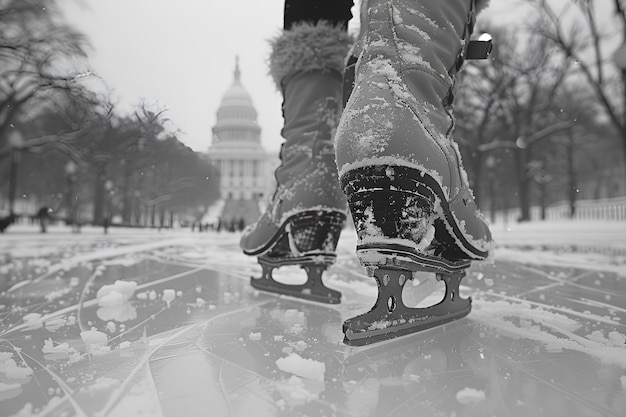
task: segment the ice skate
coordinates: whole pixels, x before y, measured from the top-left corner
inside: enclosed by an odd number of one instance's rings
[[[370,0],[367,5],[367,28],[355,72],[355,83],[337,131],[336,150],[341,186],[346,195],[358,235],[357,256],[378,284],[378,299],[370,312],[344,322],[345,344],[362,345],[424,330],[466,316],[471,308],[471,300],[459,298],[459,284],[472,260],[485,260],[492,245],[488,225],[479,213],[467,181],[458,150],[451,136],[454,124],[452,113],[454,78],[468,54],[469,38],[474,25],[475,5],[473,0],[440,1],[436,0]],[[418,270],[429,272],[446,283],[446,295],[438,304],[422,309],[406,307],[402,301],[402,289]]]
[[[279,230],[270,249],[258,257],[258,261],[262,268],[262,274],[260,278],[251,278],[251,285],[256,289],[324,303],[335,304],[339,303],[341,299],[341,293],[325,286],[322,280],[322,275],[336,260],[335,250],[340,233],[346,218],[345,214],[337,212],[329,213],[303,212],[285,222],[285,226]],[[285,284],[274,280],[272,273],[277,267],[299,265],[305,272],[307,276],[306,282],[302,284]]]
[[[341,109],[343,63],[350,41],[344,28],[333,26],[321,20],[318,24],[299,23],[285,31],[273,42],[270,60],[270,71],[284,99],[283,106],[284,126],[281,133],[285,139],[280,152],[281,164],[275,172],[277,188],[265,212],[258,221],[243,232],[241,246],[245,254],[257,257],[262,269],[262,277],[251,279],[251,285],[256,289],[327,303],[340,303],[341,293],[326,287],[322,281],[323,272],[334,263],[336,246],[346,218],[347,205],[338,180],[333,140]],[[307,283],[300,285],[281,284],[273,279],[272,274],[275,269],[287,265],[300,265],[307,275]]]

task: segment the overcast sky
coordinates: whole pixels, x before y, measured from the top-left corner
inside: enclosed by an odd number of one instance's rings
[[[281,97],[267,73],[268,39],[277,35],[282,27],[283,0],[58,0],[69,22],[88,37],[91,43],[90,62],[93,69],[104,79],[122,110],[130,109],[141,100],[168,108],[167,115],[183,133],[178,138],[196,151],[206,151],[211,143],[211,129],[216,120],[216,113],[222,97],[232,83],[236,56],[239,55],[242,85],[249,91],[258,114],[258,121],[262,131],[262,142],[268,151],[277,151],[281,143]],[[503,22],[516,22],[522,14],[518,0],[492,0],[484,17]],[[358,28],[358,19],[352,19],[351,30]]]

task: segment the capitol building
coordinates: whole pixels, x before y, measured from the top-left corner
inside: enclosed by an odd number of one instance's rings
[[[212,143],[208,150],[208,158],[214,166],[218,167],[221,174],[221,195],[223,200],[237,200],[256,201],[264,199],[273,191],[274,183],[273,170],[275,166],[276,156],[268,154],[261,144],[261,130],[257,122],[257,113],[250,96],[241,83],[241,74],[237,59],[234,72],[234,81],[223,97],[216,116],[216,123],[212,130]]]

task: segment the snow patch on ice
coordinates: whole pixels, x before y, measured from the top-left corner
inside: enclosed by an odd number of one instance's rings
[[[102,354],[110,351],[110,347],[107,346],[108,341],[108,337],[105,333],[98,331],[94,328],[86,331],[82,331],[80,334],[81,338],[87,347],[87,353],[95,355]]]
[[[114,284],[110,285],[104,285],[98,290],[97,295],[98,305],[101,307],[112,307],[119,306],[129,301],[137,287],[137,282],[131,281],[116,280]]]
[[[0,375],[2,375],[8,379],[24,379],[29,377],[33,374],[33,370],[25,364],[22,366],[18,366],[17,362],[13,358],[13,352],[0,352]]]
[[[539,265],[588,269],[598,271],[612,272],[620,276],[626,277],[626,268],[624,264],[616,263],[611,257],[602,254],[588,253],[564,253],[551,250],[507,248],[503,247],[496,247],[496,258],[499,260],[509,261],[529,265]]]
[[[178,246],[193,246],[193,243],[187,238],[174,238],[172,239],[159,239],[149,242],[102,249],[76,255],[72,257],[65,259],[57,264],[51,266],[48,270],[48,274],[64,270],[68,270],[79,265],[92,261],[113,258],[120,256],[127,256],[134,253],[155,250],[165,247]]]
[[[610,336],[606,338],[602,332],[593,332],[585,338],[573,333],[580,328],[581,324],[563,314],[553,312],[540,307],[534,307],[529,303],[525,302],[489,301],[479,299],[475,301],[471,319],[493,328],[510,337],[532,340],[543,344],[547,350],[557,352],[565,349],[572,350],[587,354],[599,360],[603,363],[614,364],[626,370],[626,344],[617,345],[616,342],[621,341],[624,335],[615,331],[609,332]]]
[[[26,329],[31,330],[39,329],[39,328],[43,327],[43,323],[41,320],[42,314],[36,313],[30,313],[23,316],[23,320],[26,326]]]
[[[44,341],[44,345],[41,351],[45,354],[61,354],[66,355],[70,353],[74,349],[70,347],[68,343],[62,343],[54,345],[53,339],[49,338]]]
[[[486,398],[484,391],[467,387],[457,392],[456,397],[457,401],[462,404],[473,404],[481,402]]]
[[[66,325],[67,321],[67,319],[63,317],[59,317],[57,318],[52,318],[48,320],[46,320],[44,325],[46,329],[47,330],[51,332],[55,332]]]
[[[0,382],[0,392],[7,392],[12,390],[16,390],[21,388],[21,384],[15,383],[8,383]]]
[[[298,406],[317,399],[320,393],[323,389],[323,383],[312,384],[311,381],[306,381],[294,375],[283,381],[277,381],[275,384],[277,389],[281,394],[286,402],[292,406]]]
[[[169,308],[171,303],[176,297],[176,293],[174,289],[165,289],[164,291],[163,289],[162,300],[167,303],[167,307]]]
[[[280,358],[276,360],[276,364],[280,370],[296,375],[300,377],[314,380],[323,381],[325,370],[325,364],[311,359],[306,359],[295,353],[292,353],[284,358]]]
[[[108,377],[99,377],[91,384],[82,390],[88,393],[93,394],[99,391],[111,390],[118,386],[121,383],[116,379]]]

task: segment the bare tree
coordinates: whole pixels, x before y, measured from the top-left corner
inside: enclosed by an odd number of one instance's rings
[[[494,53],[489,63],[470,63],[463,78],[464,85],[456,105],[459,116],[459,144],[466,148],[464,157],[469,159],[475,187],[479,196],[483,165],[487,154],[499,149],[510,150],[516,170],[517,190],[521,212],[520,221],[530,220],[530,189],[536,173],[536,164],[533,160],[533,148],[537,143],[570,126],[570,121],[556,120],[550,110],[553,98],[562,86],[568,73],[569,61],[555,56],[552,46],[546,39],[532,32],[523,32],[517,29],[491,29],[495,36]]]
[[[601,109],[620,135],[623,151],[624,171],[626,175],[626,68],[619,73],[613,70],[611,59],[614,51],[609,49],[609,41],[621,37],[622,44],[626,44],[626,6],[623,0],[614,0],[614,13],[615,19],[612,25],[600,20],[595,0],[569,0],[563,9],[556,10],[549,0],[529,0],[547,20],[536,26],[537,30],[551,42],[558,47],[567,59],[574,63],[581,80],[591,88]],[[624,95],[621,101],[615,93],[621,88]]]
[[[78,57],[86,57],[86,42],[84,37],[63,23],[54,1],[43,3],[37,0],[0,0],[0,149],[6,132],[24,110],[36,111],[38,105],[52,97],[53,93],[78,96],[87,90],[81,79],[91,74],[85,70],[71,72],[65,69],[70,61]],[[41,144],[45,139],[39,138],[36,144]]]

